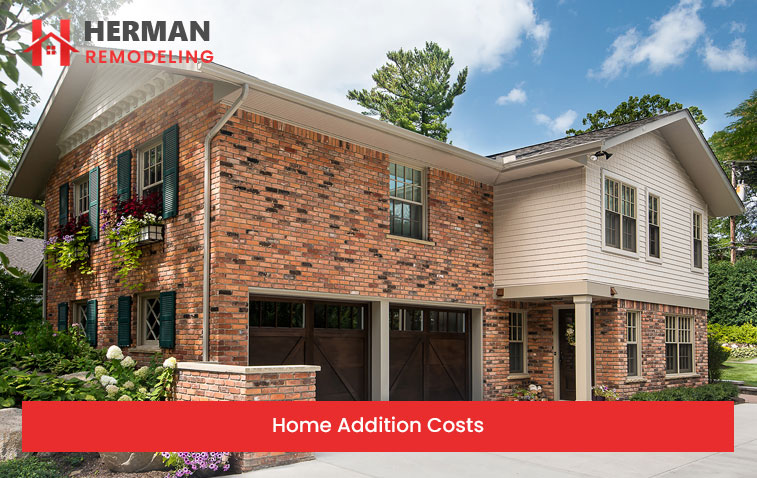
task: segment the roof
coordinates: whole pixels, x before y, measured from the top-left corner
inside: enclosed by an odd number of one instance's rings
[[[0,244],[0,252],[3,252],[8,257],[10,266],[17,268],[27,273],[32,274],[36,271],[43,259],[44,240],[42,239],[13,236],[9,236],[8,244]]]
[[[633,130],[637,128],[674,114],[682,110],[672,112],[623,124],[600,129],[580,134],[546,142],[532,145],[488,156],[494,158],[509,156],[514,156],[519,159],[528,157],[533,155],[542,154],[604,140]]]

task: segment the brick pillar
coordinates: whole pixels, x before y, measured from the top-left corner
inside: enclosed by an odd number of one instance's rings
[[[272,366],[244,366],[199,362],[178,362],[177,367],[177,375],[174,390],[174,399],[194,401],[225,400],[231,401],[264,400],[296,400],[315,401],[316,373],[321,370],[319,366],[296,365]],[[235,471],[240,472],[310,460],[314,458],[313,452],[243,452],[232,454],[232,466]]]

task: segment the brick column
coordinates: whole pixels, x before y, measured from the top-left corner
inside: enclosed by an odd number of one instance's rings
[[[174,392],[174,400],[204,401],[215,400],[227,401],[268,400],[296,400],[315,401],[316,372],[320,371],[320,366],[295,365],[273,366],[242,366],[200,362],[178,362]],[[232,454],[232,467],[238,472],[311,460],[315,457],[312,452],[245,452]]]

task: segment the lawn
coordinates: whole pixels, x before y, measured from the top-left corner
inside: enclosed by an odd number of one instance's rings
[[[721,378],[725,380],[734,380],[743,381],[746,386],[757,386],[757,364],[753,364],[733,361],[727,361],[724,365],[723,373]]]

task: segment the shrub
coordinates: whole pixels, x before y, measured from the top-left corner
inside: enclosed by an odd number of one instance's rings
[[[711,336],[721,343],[757,344],[757,326],[750,323],[746,323],[741,325],[727,325],[716,323],[710,323],[708,326],[708,335]]]
[[[660,391],[644,392],[638,392],[631,396],[630,400],[635,401],[731,401],[738,397],[738,387],[731,383],[718,382],[695,387],[682,387],[668,388]]]
[[[720,379],[725,361],[728,359],[731,353],[730,349],[726,348],[712,336],[708,336],[708,373],[710,384],[719,379]]]
[[[107,394],[108,400],[141,401],[160,401],[168,398],[172,383],[176,361],[173,357],[167,359],[159,366],[160,354],[155,355],[148,366],[137,368],[135,361],[129,357],[125,357],[120,348],[114,345],[109,348],[106,355],[107,359],[102,365],[95,368],[94,373],[96,378]]]
[[[34,456],[22,459],[16,459],[0,462],[0,478],[58,478],[63,476],[59,471],[54,464],[41,460]]]
[[[710,305],[709,318],[710,322],[728,325],[740,325],[744,323],[757,323],[757,260],[750,257],[745,257],[732,264],[726,261],[711,263],[709,269],[709,285]]]
[[[744,359],[757,358],[757,346],[744,346],[730,349],[730,358],[735,359]]]
[[[41,284],[30,283],[28,275],[17,278],[0,269],[0,334],[6,334],[13,330],[23,330],[29,324],[35,322],[41,322],[42,315],[41,300],[42,291]]]

